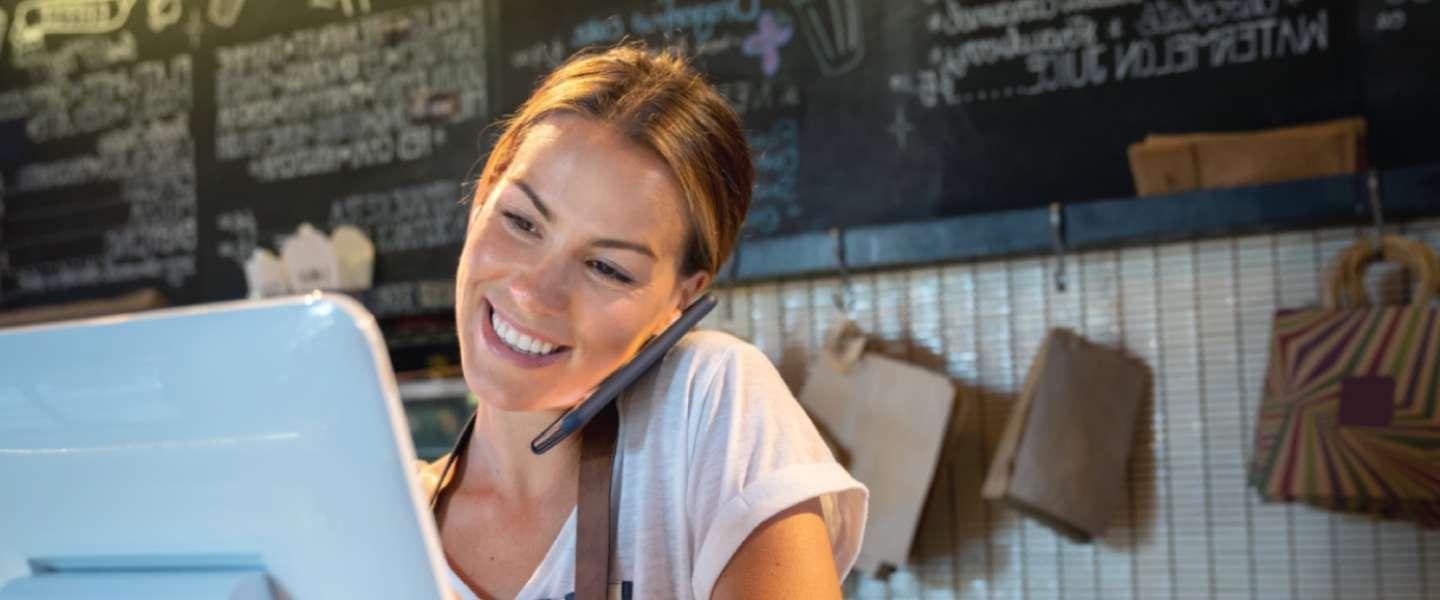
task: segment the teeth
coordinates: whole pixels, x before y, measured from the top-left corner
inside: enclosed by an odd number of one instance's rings
[[[517,331],[507,323],[500,319],[498,315],[492,312],[492,325],[501,340],[516,351],[534,355],[544,355],[555,351],[555,345],[540,341]]]

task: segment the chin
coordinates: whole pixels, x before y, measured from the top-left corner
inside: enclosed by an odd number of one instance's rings
[[[468,388],[478,400],[493,408],[509,412],[535,412],[567,409],[579,402],[580,395],[562,395],[558,397],[552,393],[537,393],[533,380],[509,385],[496,380],[494,374],[466,365],[463,369],[465,380]]]

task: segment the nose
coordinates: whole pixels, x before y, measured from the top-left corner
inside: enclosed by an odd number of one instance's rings
[[[566,310],[568,302],[568,285],[566,281],[570,267],[562,257],[547,256],[521,269],[510,278],[509,289],[512,300],[518,309],[530,315],[541,316],[560,314]]]

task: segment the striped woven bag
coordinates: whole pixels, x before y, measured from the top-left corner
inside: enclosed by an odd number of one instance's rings
[[[1304,502],[1322,507],[1414,519],[1430,527],[1440,525],[1440,400],[1440,310],[1432,306],[1440,276],[1440,262],[1427,246],[1404,238],[1387,236],[1379,249],[1364,239],[1344,251],[1327,289],[1327,307],[1278,311],[1274,320],[1264,394],[1257,417],[1250,481],[1266,500]],[[1410,305],[1367,307],[1362,273],[1369,264],[1381,259],[1406,265],[1417,276],[1414,296]]]

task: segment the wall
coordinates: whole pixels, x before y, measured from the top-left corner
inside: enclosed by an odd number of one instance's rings
[[[1277,308],[1318,303],[1323,272],[1331,256],[1368,229],[1336,228],[1087,252],[1066,257],[1069,292],[1055,291],[1047,257],[943,265],[854,276],[855,316],[892,351],[949,373],[963,390],[951,433],[928,498],[909,565],[883,581],[853,576],[847,583],[848,595],[861,598],[1421,598],[1440,597],[1440,531],[1427,532],[1405,522],[1381,522],[1302,507],[1261,503],[1245,483],[1254,414],[1265,366],[1271,314]],[[1130,467],[1130,493],[1106,537],[1092,545],[1074,544],[1006,509],[982,501],[977,492],[1017,390],[1046,329],[1070,326],[1096,342],[1124,347],[1144,358],[1155,372],[1154,404],[1143,416]],[[840,280],[823,278],[754,285],[727,290],[708,322],[743,333],[770,356],[794,386],[836,312],[831,300]],[[1404,276],[1382,265],[1371,270],[1371,284],[1388,297],[1403,298]],[[1440,248],[1440,219],[1407,226],[1408,233]]]

